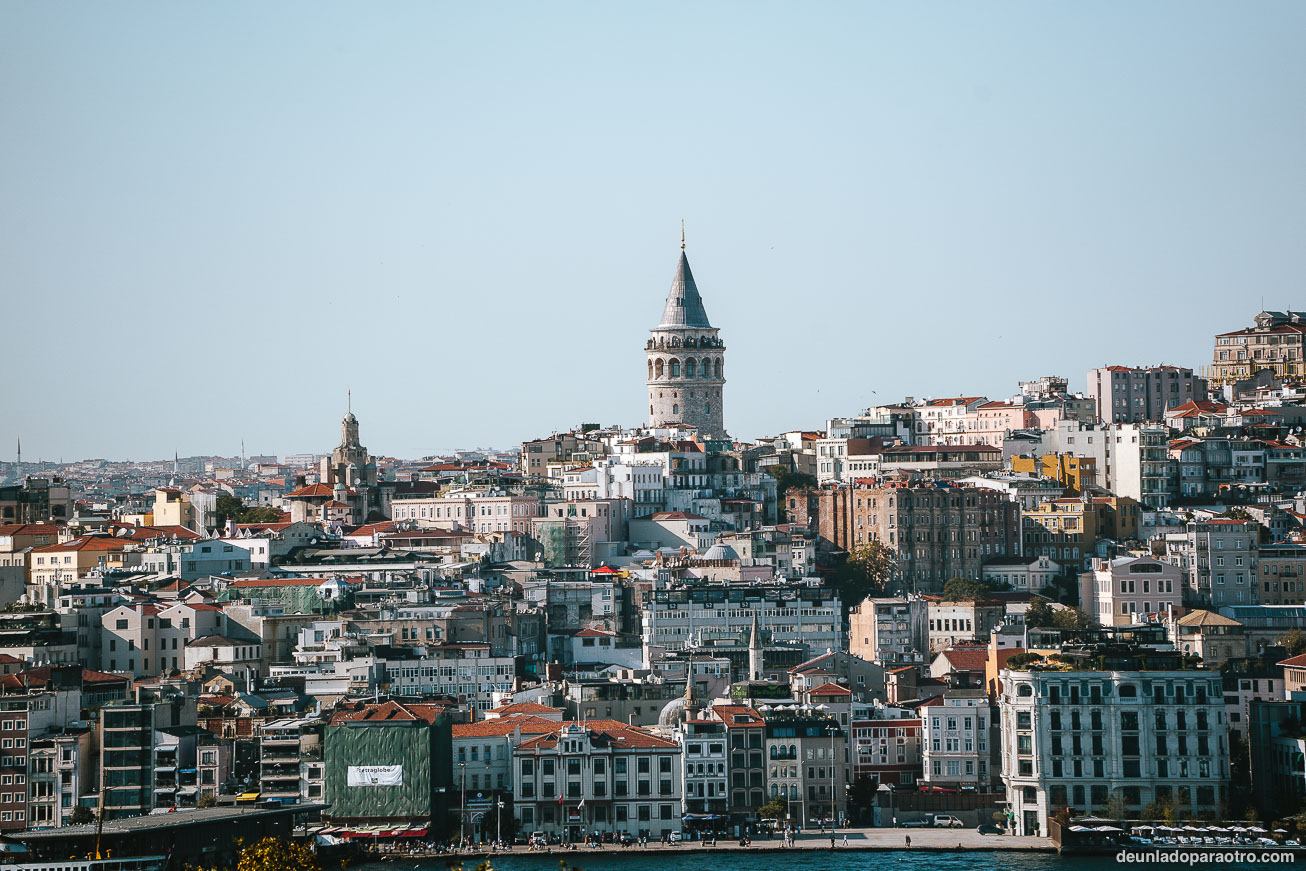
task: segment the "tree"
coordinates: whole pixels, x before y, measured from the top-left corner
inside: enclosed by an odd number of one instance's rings
[[[1278,638],[1277,643],[1286,648],[1290,656],[1296,656],[1306,652],[1306,632],[1295,628],[1290,630]]]
[[[835,571],[830,584],[840,596],[845,615],[849,609],[870,596],[883,593],[893,573],[894,561],[893,552],[879,540],[855,546],[843,564]]]
[[[280,512],[269,506],[246,506],[242,500],[234,495],[223,493],[218,496],[216,502],[217,526],[225,526],[229,520],[238,523],[268,523],[278,521],[281,517]]]
[[[90,808],[83,805],[79,805],[74,808],[70,818],[70,825],[80,825],[89,824],[95,821],[96,815]]]
[[[1057,628],[1066,629],[1084,629],[1092,625],[1088,616],[1082,609],[1066,607],[1055,610],[1053,614],[1053,623]]]
[[[943,598],[948,601],[973,601],[987,597],[993,590],[990,586],[979,580],[956,577],[948,580],[945,584],[943,590]]]
[[[323,871],[311,847],[307,844],[277,837],[265,837],[250,846],[243,846],[237,839],[238,858],[234,871]],[[196,871],[229,871],[215,866]]]
[[[780,820],[784,819],[787,811],[787,803],[784,798],[777,796],[759,808],[758,815],[760,819],[771,819]]]
[[[786,494],[791,489],[803,490],[814,489],[819,485],[816,478],[809,474],[797,472],[788,466],[780,464],[765,467],[765,471],[771,475],[777,481],[777,500],[787,519],[793,519],[788,517]]]
[[[1048,602],[1042,599],[1034,599],[1027,608],[1025,615],[1025,625],[1030,628],[1045,628],[1053,625],[1053,610]]]
[[[197,800],[196,807],[199,808],[209,808],[217,806],[217,797],[212,793],[206,793]]]
[[[1223,518],[1238,520],[1249,521],[1254,519],[1248,510],[1241,507],[1231,507],[1220,515]]]

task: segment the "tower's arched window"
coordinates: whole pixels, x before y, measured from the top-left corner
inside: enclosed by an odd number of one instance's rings
[[[680,377],[681,369],[680,361],[674,359],[670,361],[669,368],[669,377],[676,378]]]
[[[712,368],[711,367],[711,360],[706,357],[702,359],[701,368],[702,377],[706,378],[711,377]]]
[[[705,403],[704,412],[704,413],[710,415],[711,413],[711,407],[710,403],[706,404]]]
[[[655,360],[654,365],[655,378],[659,379],[663,377],[663,360],[659,358]]]
[[[722,378],[722,361],[720,357],[715,360],[715,378],[720,379]]]
[[[679,414],[679,409],[678,404],[673,404],[673,414]]]
[[[696,371],[696,364],[694,358],[688,358],[685,363],[685,378],[691,378],[695,377]]]
[[[654,365],[652,360],[648,360],[648,379],[651,380],[653,379],[654,371]]]

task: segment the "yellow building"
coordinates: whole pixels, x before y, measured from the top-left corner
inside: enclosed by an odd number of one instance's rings
[[[180,526],[193,529],[194,512],[190,499],[181,491],[170,488],[159,488],[154,491],[155,499],[150,520],[142,525],[161,526]]]
[[[1263,311],[1255,316],[1253,327],[1216,335],[1213,359],[1209,372],[1210,387],[1224,386],[1237,380],[1249,378],[1261,369],[1270,369],[1278,380],[1297,380],[1306,374],[1303,358],[1306,353],[1306,312],[1280,311]]]
[[[1031,457],[1013,456],[1010,461],[1012,471],[1017,474],[1034,475],[1055,480],[1067,487],[1079,492],[1095,487],[1097,483],[1096,459],[1089,457],[1078,457],[1066,454],[1058,454],[1052,453],[1036,458]]]
[[[1098,535],[1099,511],[1096,504],[1076,498],[1063,498],[1044,502],[1024,512],[1022,519],[1022,535],[1025,557],[1046,556],[1062,565],[1066,577],[1077,578],[1078,574],[1089,569]]]

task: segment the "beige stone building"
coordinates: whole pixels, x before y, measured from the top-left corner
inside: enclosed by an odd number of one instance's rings
[[[1224,386],[1240,379],[1247,379],[1263,368],[1271,370],[1276,379],[1298,379],[1306,374],[1303,362],[1303,354],[1306,350],[1306,312],[1284,311],[1262,311],[1254,317],[1254,326],[1216,335],[1212,365],[1210,369],[1210,383],[1214,386]]]

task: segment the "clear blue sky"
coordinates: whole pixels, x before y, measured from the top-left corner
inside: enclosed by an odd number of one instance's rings
[[[1259,307],[1305,307],[1306,246],[1306,3],[1206,3],[799,3],[8,3],[0,7],[0,284],[4,349],[0,457],[22,436],[26,456],[141,458],[210,453],[323,451],[335,444],[348,386],[372,452],[405,456],[516,441],[582,422],[640,424],[645,412],[643,342],[658,318],[676,261],[680,218],[687,219],[690,257],[710,315],[727,344],[726,425],[743,439],[806,426],[904,395],[1011,394],[1018,380],[1059,372],[1081,388],[1087,368],[1110,363],[1208,364],[1213,333],[1247,325]]]

